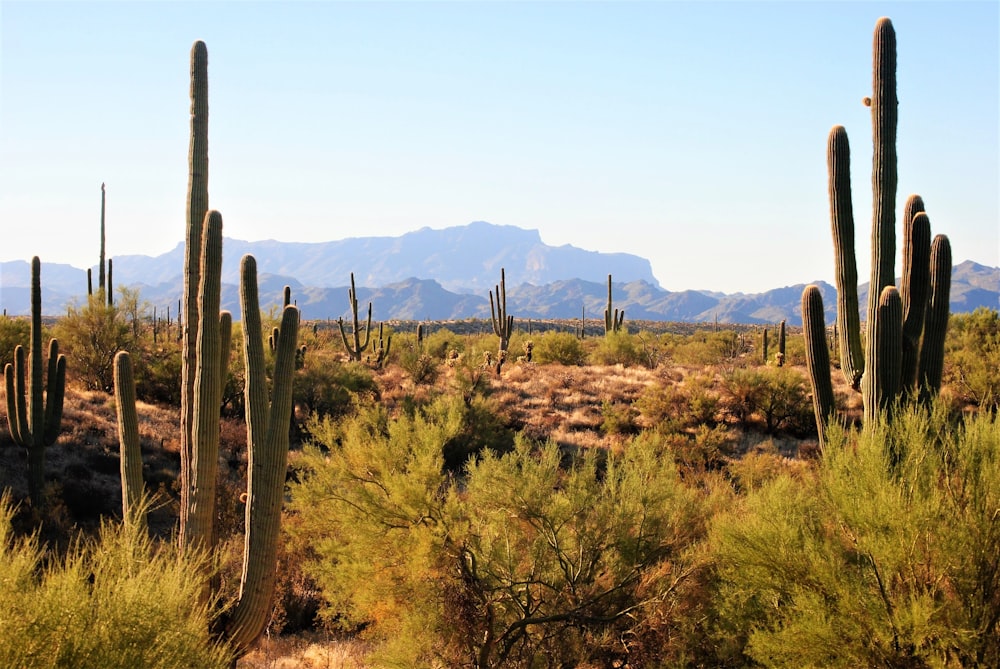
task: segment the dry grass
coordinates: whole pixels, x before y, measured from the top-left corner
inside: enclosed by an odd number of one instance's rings
[[[364,669],[365,644],[355,639],[340,639],[321,633],[304,633],[296,636],[264,636],[259,640],[255,649],[239,661],[237,665],[238,669]]]

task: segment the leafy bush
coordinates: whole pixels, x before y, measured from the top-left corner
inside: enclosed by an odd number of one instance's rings
[[[581,340],[573,334],[563,332],[549,331],[534,338],[534,344],[533,357],[534,361],[540,364],[559,364],[569,366],[578,366],[584,364],[587,355]]]
[[[684,640],[705,616],[701,571],[691,548],[705,532],[707,496],[684,486],[663,446],[650,436],[637,438],[620,456],[590,453],[566,468],[562,451],[551,443],[538,448],[520,438],[513,452],[500,456],[487,451],[459,480],[443,473],[442,446],[453,434],[446,422],[419,414],[393,421],[375,412],[346,430],[315,431],[321,448],[306,449],[303,482],[292,487],[293,509],[300,517],[299,531],[312,538],[317,559],[307,566],[329,602],[324,615],[349,629],[359,629],[374,645],[378,666],[512,667],[577,666],[588,661],[603,666],[650,666],[683,658],[689,647]]]
[[[352,410],[358,399],[372,399],[378,397],[378,388],[370,370],[359,362],[341,362],[339,355],[332,353],[330,349],[307,351],[302,369],[296,371],[293,387],[293,401],[296,407],[306,415],[332,416],[337,417],[348,413]]]
[[[7,363],[12,363],[14,359],[14,352],[17,345],[22,345],[27,351],[30,343],[30,320],[23,318],[13,318],[3,315],[0,319],[0,369]]]
[[[3,585],[3,605],[0,609],[0,666],[33,669],[65,667],[104,669],[125,668],[229,667],[230,656],[225,648],[216,644],[210,636],[207,608],[198,604],[202,585],[200,564],[190,558],[180,559],[172,549],[155,544],[147,537],[145,528],[105,524],[96,540],[81,540],[64,559],[45,560],[37,538],[14,539],[11,529],[11,509],[8,499],[0,503],[0,581]]]
[[[644,361],[643,353],[633,335],[623,332],[609,334],[599,339],[597,344],[590,354],[590,363],[600,365],[622,365],[626,367],[642,365]]]
[[[704,365],[715,365],[733,361],[748,353],[750,349],[750,336],[745,333],[739,333],[729,330],[724,331],[698,332],[691,335],[675,345],[672,355],[674,360],[681,364]]]
[[[722,385],[725,396],[725,407],[743,427],[749,427],[753,420],[760,420],[767,434],[773,434],[783,429],[806,431],[811,429],[812,408],[809,402],[805,381],[801,373],[790,368],[763,367],[759,368],[738,368],[724,375]]]
[[[706,375],[691,375],[682,384],[670,383],[648,385],[634,404],[646,425],[668,431],[676,431],[692,428],[698,425],[714,425],[719,399],[717,394],[712,389],[712,379]]]
[[[89,296],[85,307],[70,306],[66,315],[56,324],[55,333],[67,355],[67,375],[78,379],[87,389],[111,392],[113,388],[113,360],[118,351],[127,350],[137,359],[143,358],[135,349],[136,338],[131,325],[125,318],[125,314],[116,307],[107,305],[101,295]]]
[[[951,386],[961,399],[983,408],[997,409],[1000,405],[1000,312],[980,307],[971,314],[955,315],[951,317],[946,342],[944,381]]]
[[[720,647],[728,648],[731,662],[744,657],[763,666],[1000,666],[1000,532],[995,514],[1000,506],[1000,424],[996,415],[978,415],[960,427],[950,423],[940,403],[932,413],[916,409],[898,413],[892,424],[845,435],[833,430],[818,470],[811,476],[793,477],[783,474],[749,493],[741,505],[716,521],[712,541],[718,578],[717,613]]]

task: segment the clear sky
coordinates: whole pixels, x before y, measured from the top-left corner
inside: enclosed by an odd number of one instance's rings
[[[477,220],[539,230],[544,243],[643,255],[664,288],[753,292],[834,277],[827,197],[826,138],[834,123],[846,126],[851,142],[859,269],[865,281],[869,265],[871,121],[861,99],[871,92],[871,32],[880,15],[892,18],[898,38],[900,204],[911,191],[923,194],[934,231],[949,234],[955,259],[1000,266],[999,2],[918,2],[703,2],[13,2],[0,1],[0,261],[32,257],[84,267],[98,262],[100,182],[108,183],[107,246],[109,255],[165,253],[183,239],[189,120],[189,49],[196,38],[208,45],[210,93],[210,205],[223,213],[226,236],[246,240],[323,241],[462,225]]]

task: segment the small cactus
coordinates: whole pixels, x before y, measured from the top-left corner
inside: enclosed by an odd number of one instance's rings
[[[612,309],[612,275],[608,274],[608,293],[607,306],[604,313],[605,325],[605,334],[607,335],[621,331],[623,325],[624,315],[624,310]]]
[[[45,448],[55,443],[60,431],[65,389],[66,369],[66,357],[58,353],[58,340],[50,339],[46,384],[43,388],[40,259],[36,256],[31,261],[31,306],[30,351],[25,361],[25,351],[21,345],[16,345],[14,364],[6,363],[4,370],[8,426],[12,439],[28,451],[28,477],[29,497],[35,507],[43,505]]]
[[[504,268],[501,268],[501,279],[495,290],[496,295],[494,300],[494,292],[490,292],[491,320],[494,334],[499,337],[499,345],[497,359],[495,367],[496,375],[500,375],[505,360],[510,338],[513,331],[513,316],[508,314],[506,302],[505,273]]]
[[[348,354],[349,360],[356,361],[362,360],[362,355],[370,343],[372,312],[372,305],[369,301],[368,309],[367,322],[363,341],[361,340],[358,313],[358,303],[356,295],[354,275],[352,271],[350,278],[351,286],[349,290],[349,302],[352,318],[352,335],[353,341],[348,341],[348,336],[344,327],[343,318],[338,318],[338,324],[344,347]]]

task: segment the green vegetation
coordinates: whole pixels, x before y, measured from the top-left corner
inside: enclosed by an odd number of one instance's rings
[[[226,668],[231,660],[228,650],[210,637],[207,607],[198,604],[201,559],[191,554],[181,561],[172,547],[150,540],[142,527],[104,523],[97,538],[78,540],[62,558],[47,557],[36,535],[18,538],[12,530],[13,511],[8,497],[0,501],[0,583],[3,589],[3,605],[0,609],[0,666],[30,669],[73,667],[81,669],[132,669],[136,667],[174,669],[179,667]]]

